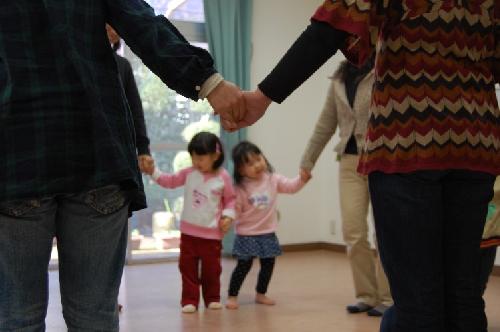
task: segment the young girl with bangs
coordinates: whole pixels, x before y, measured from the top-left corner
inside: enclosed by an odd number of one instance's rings
[[[290,194],[298,192],[311,177],[305,172],[301,172],[300,176],[290,179],[273,172],[273,169],[261,151],[255,144],[245,141],[239,143],[233,150],[232,156],[234,164],[234,175],[236,198],[236,209],[237,217],[235,223],[235,231],[236,235],[232,254],[238,259],[237,265],[232,274],[228,294],[228,299],[226,305],[227,309],[235,309],[239,307],[237,297],[242,284],[252,265],[253,258],[259,258],[261,267],[256,288],[256,302],[261,304],[274,305],[275,301],[265,295],[273,272],[276,256],[280,255],[281,251],[276,232],[278,220],[277,209],[277,194],[282,193]]]
[[[173,174],[163,173],[151,163],[146,171],[161,187],[173,189],[184,185],[184,205],[181,218],[181,236],[179,266],[182,277],[182,295],[181,304],[183,313],[192,313],[197,311],[200,297],[200,285],[205,304],[208,309],[221,309],[220,294],[221,254],[223,235],[230,227],[235,215],[234,207],[235,203],[235,196],[230,175],[222,166],[225,157],[220,139],[216,135],[206,132],[200,132],[193,137],[188,146],[188,151],[192,159],[192,166]]]

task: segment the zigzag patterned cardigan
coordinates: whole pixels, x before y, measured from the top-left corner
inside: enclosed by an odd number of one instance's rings
[[[361,173],[367,174],[373,171],[382,171],[387,173],[406,172],[421,170],[465,169],[500,174],[500,113],[495,93],[495,82],[500,82],[500,0],[327,0],[316,12],[312,19],[328,23],[334,28],[348,32],[350,36],[341,49],[348,59],[361,64],[376,48],[376,76],[366,143],[359,167]]]

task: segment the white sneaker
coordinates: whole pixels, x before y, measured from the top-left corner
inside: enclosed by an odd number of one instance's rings
[[[223,306],[222,305],[220,302],[211,302],[210,304],[209,302],[208,309],[214,310],[218,310],[222,309]]]
[[[197,311],[197,309],[194,305],[190,304],[186,305],[182,307],[182,312],[185,313],[193,313]]]

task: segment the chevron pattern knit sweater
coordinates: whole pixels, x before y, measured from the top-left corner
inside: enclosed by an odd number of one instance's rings
[[[348,32],[350,36],[341,51],[352,61],[362,63],[373,50],[377,50],[375,83],[366,143],[358,170],[366,175],[374,170],[389,173],[408,172],[426,169],[465,169],[500,174],[500,113],[495,93],[495,83],[500,82],[500,0],[326,0],[313,16],[314,20],[326,22],[335,28]]]

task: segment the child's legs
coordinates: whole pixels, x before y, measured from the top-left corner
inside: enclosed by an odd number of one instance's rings
[[[201,282],[204,301],[206,306],[212,302],[220,302],[220,276],[222,271],[221,262],[221,253],[222,245],[220,240],[216,240],[202,239],[200,246],[201,265]]]
[[[238,296],[241,287],[243,282],[251,268],[253,260],[252,258],[248,259],[238,259],[238,262],[232,274],[229,287],[228,295],[234,297]]]
[[[198,308],[199,300],[199,290],[200,282],[198,266],[199,266],[199,257],[197,253],[197,244],[198,238],[183,234],[181,234],[179,268],[182,278],[182,292],[181,305],[183,306],[191,304]]]
[[[257,293],[264,294],[267,292],[267,289],[272,276],[273,271],[275,263],[275,257],[270,257],[272,258],[261,258],[260,260],[261,268],[259,273],[257,286],[256,289]]]

